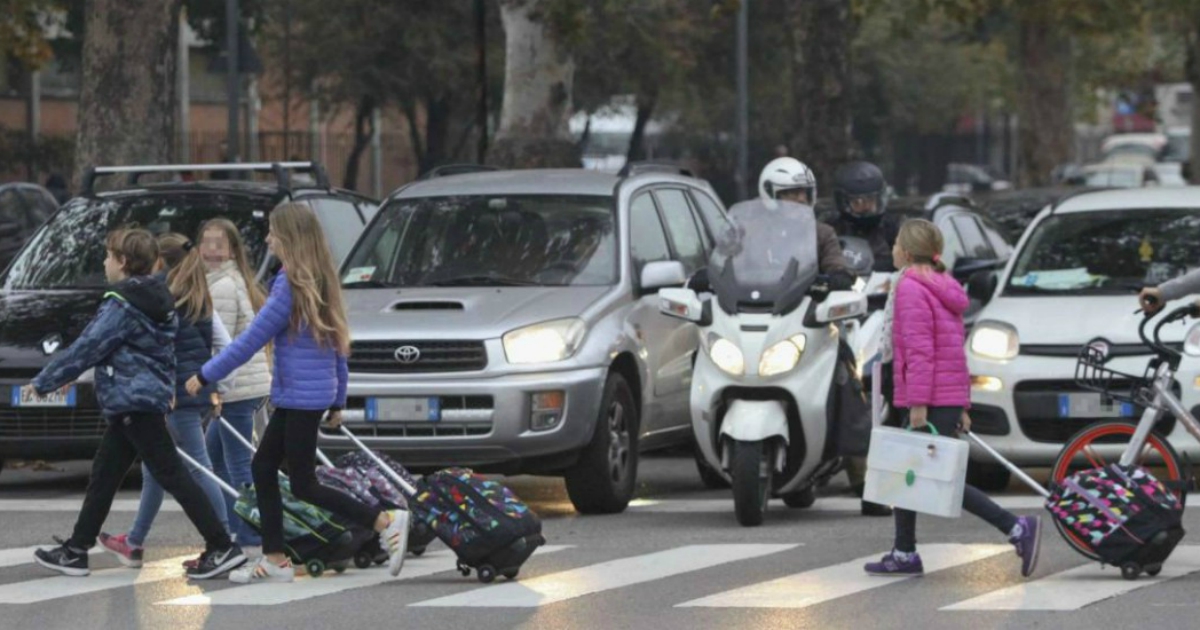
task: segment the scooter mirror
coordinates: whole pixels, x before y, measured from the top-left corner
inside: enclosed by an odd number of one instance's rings
[[[690,289],[663,288],[659,291],[660,313],[674,318],[696,323],[700,323],[704,318],[704,311],[703,304],[696,293]]]
[[[859,317],[867,313],[867,297],[858,292],[850,291],[834,291],[822,302],[817,306],[815,317],[818,323],[825,324]]]

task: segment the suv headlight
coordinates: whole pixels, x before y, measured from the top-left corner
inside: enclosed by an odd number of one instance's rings
[[[970,337],[969,347],[972,353],[984,359],[1003,361],[1011,360],[1019,354],[1019,340],[1017,331],[1014,327],[1000,322],[984,322],[976,325]]]
[[[806,337],[803,333],[775,344],[765,351],[760,361],[758,371],[761,376],[774,376],[788,372],[795,368],[803,354],[806,344]]]
[[[502,339],[507,361],[512,364],[525,364],[548,363],[566,360],[573,356],[581,345],[586,332],[586,327],[583,321],[577,318],[567,318],[533,325],[506,333]]]
[[[717,367],[729,374],[736,376],[742,376],[745,372],[744,356],[740,348],[735,344],[715,333],[710,333],[705,340],[705,347],[711,359]]]
[[[1184,340],[1183,349],[1184,353],[1190,356],[1200,357],[1200,322],[1189,330]]]

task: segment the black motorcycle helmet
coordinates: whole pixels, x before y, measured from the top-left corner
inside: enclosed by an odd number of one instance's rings
[[[840,166],[836,171],[834,177],[834,200],[838,212],[849,221],[861,227],[872,228],[880,223],[886,210],[886,195],[887,185],[882,172],[876,165],[863,161],[855,161]]]

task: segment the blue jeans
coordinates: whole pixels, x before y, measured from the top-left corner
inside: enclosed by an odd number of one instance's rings
[[[167,428],[176,445],[188,455],[207,468],[212,468],[205,445],[202,423],[202,409],[180,409],[171,413],[167,421]],[[142,546],[161,507],[164,495],[164,489],[151,473],[148,465],[142,464],[143,484],[140,502],[134,525],[128,536],[128,543],[137,546]],[[181,464],[188,469],[196,483],[203,491],[212,505],[224,531],[228,532],[229,528],[222,491],[215,481],[185,462]]]
[[[253,483],[251,468],[252,452],[224,427],[214,421],[207,430],[206,443],[215,471],[222,480],[239,490],[245,486]],[[253,442],[253,416],[255,411],[265,403],[263,397],[225,404],[221,415],[247,440]],[[239,546],[261,546],[261,537],[256,531],[235,514],[234,507],[235,500],[225,495],[223,511],[226,515]]]

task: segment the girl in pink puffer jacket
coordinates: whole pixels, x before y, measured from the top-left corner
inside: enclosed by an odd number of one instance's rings
[[[922,220],[909,220],[900,230],[893,252],[895,266],[901,270],[894,297],[892,330],[895,406],[904,412],[906,424],[912,429],[930,428],[936,433],[947,435],[969,430],[970,379],[965,356],[963,314],[970,303],[961,285],[948,273],[940,258],[945,241],[934,223]],[[1040,547],[1041,517],[1018,517],[1000,507],[981,491],[968,485],[964,491],[963,508],[988,522],[1008,536],[1022,562],[1021,574],[1028,578],[1035,570]],[[895,548],[878,562],[868,563],[864,568],[870,575],[889,576],[923,575],[923,566],[915,547],[916,512],[897,508],[895,512]]]

